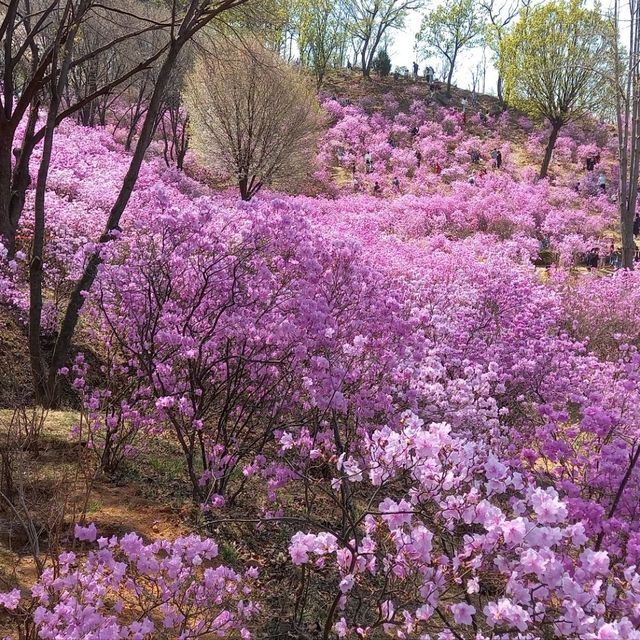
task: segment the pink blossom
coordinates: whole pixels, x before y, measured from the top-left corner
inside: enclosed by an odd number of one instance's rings
[[[470,625],[473,623],[472,616],[476,613],[476,609],[471,605],[464,603],[458,603],[451,606],[451,610],[454,616],[454,619],[457,624]]]
[[[97,529],[94,523],[90,523],[88,526],[84,527],[76,524],[74,535],[78,540],[92,542],[96,540],[97,536]]]
[[[0,605],[10,610],[15,610],[18,606],[20,602],[21,598],[21,593],[19,589],[15,589],[9,592],[0,593]]]

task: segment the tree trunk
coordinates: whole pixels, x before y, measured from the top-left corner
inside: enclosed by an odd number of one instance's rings
[[[622,248],[622,267],[630,269],[634,268],[635,244],[633,237],[633,222],[627,222],[634,219],[637,191],[637,165],[638,157],[637,128],[638,102],[635,97],[638,83],[637,64],[639,45],[636,31],[637,25],[637,13],[632,10],[629,23],[630,43],[629,65],[622,70],[620,62],[621,58],[618,46],[619,33],[616,28],[616,36],[613,41],[614,45],[613,57],[615,77],[624,77],[624,84],[619,89],[616,85],[616,117],[619,167],[618,202]],[[614,1],[614,24],[618,25],[619,11],[618,2]]]
[[[9,205],[9,217],[12,229],[15,237],[24,208],[27,191],[31,183],[31,178],[29,166],[32,154],[37,143],[35,136],[35,130],[39,117],[40,103],[37,99],[31,107],[26,127],[23,136],[22,146],[16,158],[13,172],[11,194]]]
[[[503,85],[503,79],[501,75],[499,73],[497,81],[497,96],[501,107],[504,107]]]
[[[86,293],[90,290],[98,274],[98,268],[102,261],[99,247],[113,239],[112,232],[119,228],[120,221],[135,187],[147,148],[151,140],[157,116],[162,106],[164,95],[174,67],[185,40],[173,42],[159,71],[141,132],[126,175],[117,199],[112,208],[104,231],[99,240],[98,247],[90,257],[81,276],[70,297],[55,346],[47,383],[48,395],[54,404],[57,402],[57,388],[58,372],[67,362],[72,341],[84,302]]]
[[[539,178],[542,179],[546,178],[550,164],[552,155],[562,124],[563,123],[557,122],[552,122],[552,130],[550,134],[540,171]]]
[[[633,210],[626,207],[620,202],[620,219],[622,242],[622,267],[628,269],[633,269],[636,247],[633,232],[635,205]]]
[[[56,126],[55,122],[60,101],[58,97],[53,96],[50,103],[42,154],[40,162],[37,180],[34,208],[34,226],[29,271],[30,302],[29,307],[29,351],[36,403],[45,406],[50,406],[50,400],[47,396],[46,380],[47,376],[41,346],[41,322],[43,303],[42,291],[43,287],[43,260],[45,236],[45,200],[47,180],[53,147],[53,138]]]
[[[367,51],[366,47],[363,47],[361,54],[362,70],[364,78],[370,78],[370,66],[367,61]]]
[[[245,201],[249,201],[251,199],[249,194],[248,187],[248,180],[245,176],[238,179],[238,185],[240,193],[241,200]]]
[[[39,103],[37,100],[31,107],[20,150],[15,160],[15,165],[12,169],[13,144],[15,131],[10,128],[5,132],[0,133],[0,238],[8,251],[8,256],[11,260],[15,256],[16,246],[16,236],[19,222],[23,211],[26,198],[26,193],[31,181],[29,170],[29,162],[35,146],[34,134],[39,114]]]
[[[178,170],[182,171],[184,168],[184,163],[186,155],[189,149],[189,118],[187,114],[183,122],[181,133],[179,139],[179,143],[176,154],[176,165]],[[179,112],[176,117],[179,118]]]
[[[242,201],[249,201],[259,192],[263,185],[263,184],[255,175],[250,178],[239,177],[238,183]]]
[[[640,74],[638,70],[638,62],[640,58],[640,8],[636,5],[630,16],[629,32],[630,36],[629,63],[625,78],[624,93],[617,91],[616,96],[618,142],[619,172],[618,197],[622,246],[622,267],[633,270],[636,250],[633,228],[637,203],[640,168]],[[616,37],[614,48],[615,60],[620,60]],[[617,61],[615,71],[617,77],[623,75]],[[616,1],[615,5],[615,16],[618,16],[618,5]]]
[[[450,93],[455,66],[457,58],[458,49],[456,48],[452,55],[452,56],[449,60],[450,65],[447,77],[447,84],[446,95],[450,97]]]
[[[46,368],[42,353],[41,330],[44,250],[45,236],[45,197],[58,114],[63,92],[67,81],[75,37],[79,27],[81,17],[89,7],[89,0],[85,0],[78,7],[78,21],[65,37],[64,31],[57,34],[58,48],[62,48],[63,56],[62,63],[58,69],[58,51],[52,58],[52,70],[57,71],[57,79],[51,81],[51,93],[44,133],[42,154],[39,165],[34,206],[34,228],[29,269],[30,302],[29,309],[29,350],[36,402],[47,407],[51,406],[52,397],[48,393]],[[70,5],[66,5],[64,19],[70,10]],[[56,74],[51,74],[56,79]]]
[[[12,228],[10,210],[12,174],[12,149],[14,137],[14,131],[9,123],[4,122],[0,129],[0,239],[7,250],[10,260],[15,255],[15,232]]]
[[[446,92],[447,96],[449,96],[451,91],[452,79],[454,71],[454,65],[452,62],[450,65],[448,74],[447,79],[447,87]]]
[[[636,250],[634,234],[634,222],[637,204],[639,167],[640,159],[640,141],[638,133],[639,104],[634,104],[631,114],[630,133],[631,143],[620,155],[620,172],[618,192],[621,239],[622,243],[622,268],[633,270]],[[625,140],[623,144],[627,145]]]

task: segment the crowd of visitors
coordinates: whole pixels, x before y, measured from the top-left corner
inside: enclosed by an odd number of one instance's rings
[[[469,152],[470,164],[477,167],[468,177],[468,182],[473,185],[477,184],[477,177],[487,175],[487,166],[499,171],[503,165],[503,158],[502,151],[494,147],[487,158],[483,158],[482,152],[476,147],[472,147]],[[363,156],[364,171],[366,175],[374,173],[374,156],[371,150],[367,149]],[[402,137],[392,132],[388,137],[387,141],[390,147],[394,149],[407,145],[407,140],[403,142]],[[363,186],[357,175],[357,164],[354,160],[351,165],[353,191],[361,191]],[[410,129],[410,145],[416,147],[419,140],[419,129],[416,125]],[[394,193],[399,194],[403,190],[398,176],[394,176],[391,184]],[[419,147],[414,149],[416,168],[422,167],[423,155]],[[370,188],[374,195],[381,195],[384,187],[376,180]],[[442,172],[443,168],[438,161],[433,161],[430,166],[433,173],[439,176]],[[343,164],[346,155],[344,149],[338,149],[335,154],[339,164]],[[464,97],[461,102],[461,111],[463,119],[470,102]]]
[[[584,158],[584,169],[591,178],[585,177],[585,182],[578,181],[574,183],[574,189],[579,192],[587,188],[592,195],[597,195],[596,191],[604,195],[610,190],[606,170],[600,167],[601,157],[599,152],[595,152]],[[622,250],[612,241],[606,252],[596,245],[577,258],[577,264],[582,264],[589,270],[604,268],[620,269],[622,265]],[[484,158],[480,149],[473,146],[469,151],[470,170],[466,181],[473,186],[478,185],[478,179],[485,175],[488,167],[500,171],[503,166],[503,153],[498,147],[491,149],[488,157]],[[487,126],[489,121],[487,113],[479,107],[479,97],[474,88],[470,98],[462,96],[459,109],[460,121],[467,126],[469,114],[477,114],[473,122]],[[417,168],[421,168],[423,161],[423,155],[420,148],[416,148],[419,137],[419,130],[417,126],[413,126],[410,131],[411,145],[415,148],[414,153]],[[365,174],[374,173],[374,157],[371,151],[367,150],[363,157]],[[436,80],[434,69],[426,65],[423,70],[423,77],[433,91]],[[353,191],[360,191],[364,188],[357,174],[357,165],[354,161],[351,166]],[[390,133],[388,143],[393,149],[406,145],[407,141]],[[391,182],[391,188],[394,194],[401,194],[402,184],[398,175],[394,175]],[[373,186],[369,186],[372,194],[378,196],[383,194],[383,187],[379,180],[375,180]],[[541,242],[540,252],[553,255],[549,240],[545,238]],[[640,214],[635,217],[633,228],[634,238],[640,238]],[[420,67],[415,60],[412,65],[412,79],[417,82],[420,78]],[[440,175],[443,169],[438,161],[431,161],[430,168],[434,174]],[[344,151],[338,150],[337,158],[341,165],[345,155]],[[636,250],[635,260],[640,262],[640,251]],[[352,68],[351,62],[347,64],[348,68]],[[409,78],[408,69],[404,75]],[[600,170],[594,174],[598,166]]]

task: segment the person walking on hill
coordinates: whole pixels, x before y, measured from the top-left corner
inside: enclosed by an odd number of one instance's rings
[[[414,60],[413,65],[413,76],[414,80],[417,80],[418,78],[419,66]]]
[[[442,168],[437,160],[434,166],[434,172],[436,175],[440,175],[442,171]]]
[[[365,167],[366,173],[371,173],[373,170],[373,161],[371,152],[368,149],[364,157]]]
[[[612,241],[609,247],[609,249],[606,256],[605,257],[605,266],[613,266],[614,261],[615,247],[614,242]]]
[[[394,176],[392,183],[395,190],[398,194],[400,191],[400,182],[397,176]]]
[[[607,185],[606,178],[604,173],[600,173],[599,177],[598,178],[598,186],[603,194],[606,192]]]
[[[599,249],[598,247],[593,247],[587,254],[585,262],[589,271],[592,269],[597,269],[599,265],[600,260]]]
[[[479,164],[480,160],[480,153],[478,149],[474,148],[472,149],[471,149],[469,153],[470,153],[471,162],[474,164]]]
[[[496,164],[496,169],[500,169],[502,165],[502,154],[500,150],[496,150],[496,158],[495,156]]]
[[[611,257],[611,265],[616,271],[622,267],[622,255],[620,249],[616,248],[613,253]]]
[[[377,180],[374,184],[373,191],[374,195],[378,195],[381,194],[382,190],[380,185],[378,181]]]
[[[419,149],[415,153],[415,155],[417,163],[417,167],[420,168],[422,160],[422,155]]]

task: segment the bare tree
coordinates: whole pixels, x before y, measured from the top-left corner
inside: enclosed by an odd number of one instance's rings
[[[441,56],[447,63],[447,95],[450,91],[455,67],[459,54],[463,49],[476,46],[479,42],[484,26],[482,19],[474,0],[447,0],[424,16],[420,31],[416,37],[418,46],[423,57],[435,53]]]
[[[158,128],[164,146],[163,151],[163,156],[168,167],[174,165],[177,169],[182,170],[190,142],[189,129],[189,115],[183,103],[182,96],[179,92],[170,92],[165,101],[165,109],[160,118]]]
[[[51,97],[52,78],[56,78],[62,64],[69,64],[59,99],[56,103],[56,125],[66,118],[86,109],[99,98],[107,95],[161,58],[167,49],[169,37],[165,36],[159,48],[147,53],[144,46],[139,46],[138,51],[117,74],[98,77],[99,63],[104,54],[132,41],[144,42],[144,35],[160,30],[170,34],[176,13],[165,11],[166,19],[156,20],[135,11],[137,7],[121,0],[102,2],[98,0],[9,0],[0,9],[0,46],[4,53],[0,60],[0,235],[11,256],[14,252],[16,232],[25,202],[25,195],[31,181],[29,163],[34,147],[45,138],[46,124],[40,124],[38,113]],[[93,38],[87,25],[109,23],[114,29],[111,38]],[[66,83],[72,73],[76,84],[87,82],[80,94],[73,95]],[[15,147],[16,131],[26,117],[27,121],[20,148]],[[91,120],[90,110],[86,117]]]
[[[483,93],[485,88],[486,70],[486,59],[483,55],[482,61],[477,64],[475,68],[471,70],[472,91],[474,94]]]
[[[355,49],[361,60],[362,70],[364,77],[370,77],[371,67],[381,41],[387,32],[393,29],[401,29],[404,25],[404,21],[409,11],[420,9],[423,4],[423,0],[347,0],[346,6]]]
[[[530,6],[532,0],[481,0],[479,4],[483,11],[487,19],[485,40],[487,45],[493,52],[496,58],[500,56],[501,42],[509,26],[512,22],[519,14],[522,9]],[[497,93],[500,103],[504,105],[503,89],[503,78],[499,71],[497,83]]]
[[[615,33],[613,45],[615,76],[615,88],[618,138],[619,172],[618,198],[622,244],[622,257],[623,267],[633,270],[636,248],[633,230],[637,204],[640,155],[640,4],[637,0],[628,0],[629,20],[629,41],[628,58],[625,60],[619,46],[620,2],[615,0],[613,18]]]
[[[282,184],[308,174],[321,121],[317,99],[300,72],[285,63],[276,55],[253,43],[242,46],[226,45],[213,57],[201,57],[189,82],[188,103],[192,123],[195,149],[199,150],[205,161],[214,159],[225,169],[231,169],[235,174],[242,199],[249,200],[265,185]]]
[[[29,0],[10,0],[1,16],[0,41],[6,51],[0,72],[3,81],[0,99],[0,231],[12,251],[15,246],[15,233],[30,181],[29,160],[36,144],[43,141],[43,150],[38,168],[34,213],[34,231],[31,245],[29,341],[31,365],[37,401],[49,407],[56,402],[58,372],[67,361],[72,341],[86,294],[95,280],[101,260],[100,247],[113,239],[136,183],[146,151],[156,129],[165,103],[166,92],[185,46],[203,29],[229,11],[244,4],[248,0],[172,0],[159,19],[135,12],[130,3],[119,5],[97,0],[47,0],[37,7]],[[77,113],[91,102],[126,84],[129,80],[156,63],[158,68],[146,111],[128,169],[95,250],[88,258],[84,271],[71,292],[50,362],[45,362],[41,342],[41,323],[44,245],[46,234],[45,195],[55,128],[66,118]],[[70,73],[80,65],[87,64],[105,51],[139,38],[140,46],[123,73],[70,104],[64,103]],[[123,33],[88,53],[79,53],[80,29],[94,13],[122,24]],[[144,46],[144,35],[160,30],[165,35],[152,52]],[[28,112],[28,117],[21,149],[12,150],[17,128]],[[44,105],[44,112],[44,124],[39,124],[39,108]],[[12,151],[16,158],[15,166],[11,161]]]
[[[249,0],[185,0],[181,2],[174,0],[171,9],[171,23],[166,44],[162,51],[164,56],[151,97],[147,114],[120,191],[110,211],[104,230],[99,239],[95,250],[88,259],[83,272],[72,292],[66,309],[55,345],[51,363],[48,369],[45,402],[51,404],[56,403],[58,372],[67,361],[72,341],[85,299],[86,293],[92,286],[97,276],[98,268],[102,261],[100,247],[112,240],[116,231],[120,229],[120,221],[135,187],[146,151],[157,125],[157,116],[161,110],[166,90],[183,50],[194,37],[214,21],[221,22],[224,14],[245,4]]]

